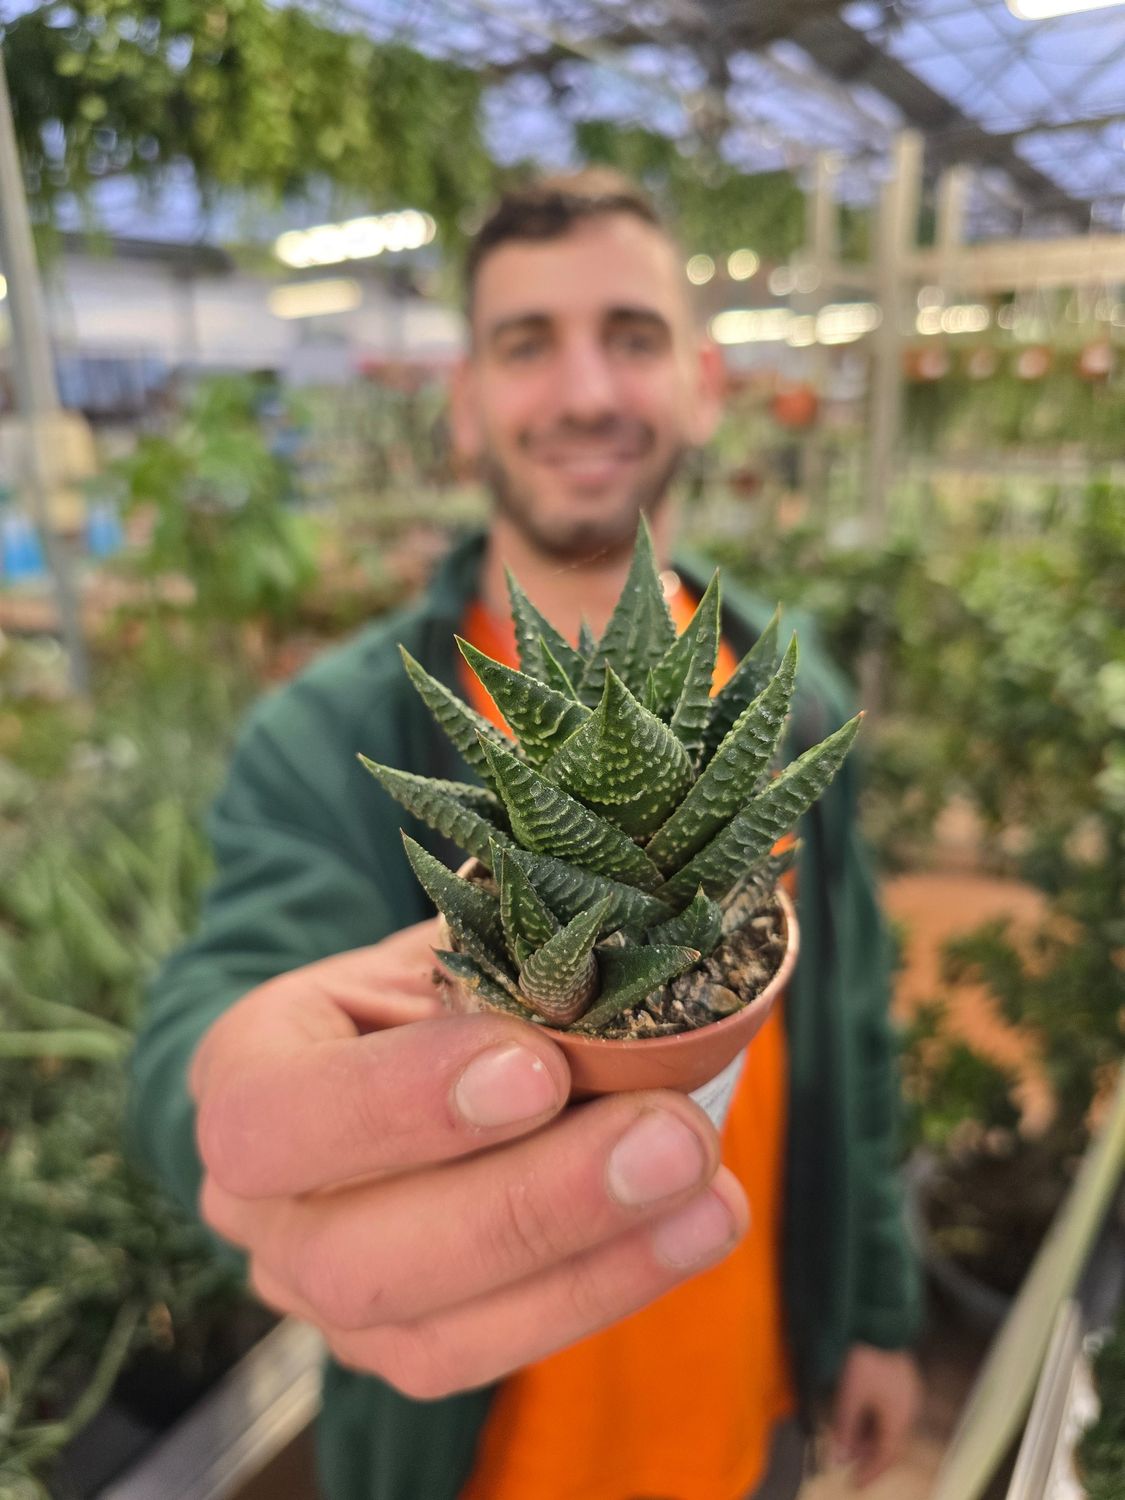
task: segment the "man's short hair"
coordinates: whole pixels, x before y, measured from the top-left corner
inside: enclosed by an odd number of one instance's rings
[[[564,236],[579,222],[610,214],[627,213],[655,228],[675,247],[675,238],[646,192],[625,174],[607,166],[591,166],[578,171],[545,175],[524,186],[505,191],[472,238],[463,266],[463,292],[466,314],[471,316],[474,291],[481,263],[502,244],[515,241],[547,241]]]

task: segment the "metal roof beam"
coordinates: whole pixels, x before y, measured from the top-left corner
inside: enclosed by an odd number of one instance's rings
[[[942,140],[955,130],[958,135],[957,156],[1001,167],[1036,206],[1048,205],[1082,228],[1089,223],[1090,206],[1068,196],[1052,178],[1019,157],[1010,141],[982,130],[954,104],[836,15],[798,21],[791,36],[825,72],[843,82],[868,84],[893,102],[908,121],[933,137],[940,164],[951,159],[952,153],[943,150]]]

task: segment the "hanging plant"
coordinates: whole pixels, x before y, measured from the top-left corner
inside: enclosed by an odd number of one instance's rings
[[[1014,361],[1014,371],[1018,378],[1025,381],[1035,381],[1044,378],[1052,368],[1053,360],[1053,353],[1048,347],[1041,345],[1034,345],[1021,350]]]
[[[45,212],[62,193],[84,194],[105,178],[127,175],[157,184],[172,166],[189,164],[202,191],[229,189],[283,197],[324,181],[363,193],[375,208],[411,204],[432,213],[447,238],[459,237],[459,216],[488,190],[494,171],[479,125],[480,78],[466,67],[324,25],[305,9],[257,0],[217,0],[203,7],[180,0],[50,0],[1,27],[19,146],[31,199]]]
[[[1100,338],[1087,343],[1080,352],[1076,364],[1076,370],[1079,376],[1085,380],[1093,382],[1104,382],[1112,374],[1116,363],[1116,354],[1113,346],[1108,338]]]

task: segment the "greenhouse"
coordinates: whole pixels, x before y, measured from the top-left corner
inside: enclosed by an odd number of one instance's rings
[[[845,1500],[1125,1500],[1125,0],[646,0],[16,0],[0,1],[0,1500]]]

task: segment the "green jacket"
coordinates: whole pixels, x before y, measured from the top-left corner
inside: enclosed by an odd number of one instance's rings
[[[471,775],[431,722],[400,663],[398,642],[451,687],[458,684],[453,636],[476,589],[482,540],[476,536],[454,550],[422,602],[368,628],[258,705],[248,720],[210,824],[218,866],[196,936],[169,959],[154,984],[133,1060],[129,1122],[133,1150],[180,1203],[194,1213],[201,1176],[185,1074],[195,1047],[210,1024],[242,995],[279,972],[367,943],[433,914],[408,866],[398,836],[399,825],[453,865],[461,853],[403,814],[355,759],[358,752],[420,773],[465,779]],[[898,1096],[888,1012],[888,946],[856,828],[854,772],[851,760],[805,820],[798,884],[802,948],[786,1011],[791,1069],[783,1290],[802,1410],[830,1387],[851,1342],[901,1348],[915,1336],[918,1283],[902,1231],[895,1142]],[[328,1366],[320,1436],[322,1480],[328,1500],[454,1500],[471,1468],[491,1388],[432,1402],[413,1402],[381,1382]],[[846,717],[845,694],[802,623],[801,683],[790,728],[794,753],[824,736]],[[724,633],[739,653],[749,647],[769,616],[762,602],[729,585],[724,590]],[[689,559],[679,562],[685,577],[702,587],[706,573]]]

